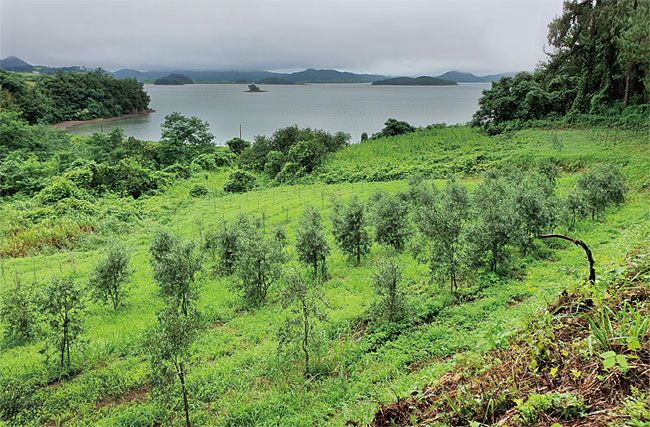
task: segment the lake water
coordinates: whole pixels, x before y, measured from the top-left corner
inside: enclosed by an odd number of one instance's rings
[[[243,139],[252,140],[255,135],[271,135],[275,130],[295,124],[331,132],[343,131],[351,134],[353,143],[358,141],[362,132],[366,132],[370,135],[381,130],[385,121],[390,117],[419,126],[444,122],[448,124],[467,123],[477,109],[477,102],[483,89],[489,88],[489,84],[469,83],[455,86],[372,86],[368,84],[322,84],[275,86],[263,86],[265,93],[246,93],[247,86],[236,84],[198,84],[182,86],[166,86],[144,85],[151,98],[151,108],[157,111],[150,115],[99,124],[80,125],[70,130],[74,134],[87,135],[101,131],[108,132],[117,127],[121,127],[127,135],[146,140],[160,140],[160,126],[167,114],[177,111],[186,116],[196,116],[208,122],[218,144],[239,135],[241,125]]]

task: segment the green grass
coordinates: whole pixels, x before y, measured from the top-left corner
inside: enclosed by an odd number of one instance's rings
[[[276,331],[283,319],[278,287],[273,288],[264,307],[247,311],[229,286],[229,279],[210,275],[210,260],[205,261],[206,271],[198,279],[201,291],[199,307],[208,326],[194,345],[188,381],[195,425],[344,425],[348,419],[369,422],[380,401],[393,401],[433,381],[452,364],[448,357],[460,352],[475,351],[483,336],[516,330],[564,288],[586,276],[586,263],[581,248],[561,244],[549,260],[523,259],[516,266],[522,278],[500,279],[479,292],[475,301],[457,304],[445,285],[430,282],[427,267],[417,263],[409,252],[400,255],[407,292],[412,311],[403,324],[362,327],[360,321],[372,300],[371,275],[374,261],[386,252],[376,244],[360,267],[353,267],[334,245],[330,230],[331,197],[348,197],[355,194],[364,199],[377,190],[394,192],[408,187],[404,180],[282,186],[236,195],[224,195],[221,191],[227,172],[199,173],[140,203],[145,217],[129,232],[118,236],[133,250],[134,286],[124,306],[118,312],[89,302],[84,338],[89,343],[73,352],[79,374],[38,390],[39,406],[32,423],[65,421],[65,425],[151,425],[161,409],[146,391],[148,366],[141,349],[142,333],[154,324],[156,311],[162,306],[149,266],[148,245],[155,229],[166,227],[185,237],[200,240],[208,229],[243,212],[263,216],[267,231],[280,224],[286,228],[291,253],[295,227],[306,203],[321,208],[333,250],[328,262],[332,279],[325,284],[325,298],[332,307],[330,321],[322,331],[327,347],[315,362],[323,377],[305,381],[301,362],[278,357]],[[562,142],[560,151],[553,131],[525,130],[508,137],[488,138],[467,127],[458,127],[366,143],[346,148],[327,161],[322,170],[337,174],[368,170],[372,166],[409,170],[415,167],[427,168],[437,177],[465,162],[473,163],[465,183],[474,185],[474,174],[487,167],[511,164],[527,168],[544,157],[555,157],[570,173],[603,161],[619,163],[634,191],[622,207],[609,209],[598,221],[582,220],[570,233],[590,244],[601,275],[649,235],[650,199],[643,189],[648,183],[648,142],[638,133],[593,129],[556,131]],[[57,274],[70,275],[74,264],[77,281],[84,284],[104,240],[92,235],[79,242],[75,251],[50,251],[31,257],[6,259],[0,287],[6,286],[15,274],[41,285]],[[0,377],[50,378],[40,343],[0,350]],[[189,188],[200,182],[210,189],[212,194],[201,199],[188,197]],[[572,184],[576,175],[564,174],[559,184],[561,192]],[[145,390],[137,399],[124,401],[131,390]]]

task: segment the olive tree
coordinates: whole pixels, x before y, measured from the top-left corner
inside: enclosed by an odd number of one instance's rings
[[[381,192],[375,192],[370,199],[370,214],[371,222],[374,227],[374,238],[378,243],[391,246],[398,251],[402,249],[409,235],[408,208],[408,203],[398,195],[394,195]]]
[[[553,194],[551,185],[547,178],[537,175],[533,175],[522,179],[517,182],[512,184],[513,195],[512,200],[513,206],[520,230],[518,234],[519,238],[519,246],[525,256],[533,247],[536,236],[551,229],[555,221],[558,204]]]
[[[262,230],[258,228],[251,228],[241,235],[239,255],[235,263],[235,270],[239,280],[234,283],[234,287],[241,292],[244,298],[249,304],[258,305],[264,301],[270,288],[281,276],[281,268],[286,259],[284,248],[283,232],[279,231],[270,237],[265,236]]]
[[[301,273],[295,269],[291,269],[287,273],[286,285],[283,291],[282,302],[285,309],[285,319],[278,331],[279,345],[278,349],[282,353],[294,355],[298,352],[302,352],[304,359],[306,376],[310,376],[310,354],[317,349],[318,342],[316,333],[320,323],[327,321],[325,310],[328,306],[323,299],[320,290],[320,280]]]
[[[377,265],[376,271],[373,274],[373,285],[375,292],[377,298],[373,305],[372,311],[378,316],[384,317],[390,322],[398,321],[403,319],[406,313],[406,304],[404,296],[400,289],[402,277],[402,272],[400,267],[394,259],[383,259]]]
[[[299,260],[307,266],[313,269],[314,278],[318,277],[325,278],[327,275],[326,259],[330,252],[330,248],[324,234],[324,228],[321,222],[321,216],[319,211],[312,206],[307,206],[298,224],[296,232],[296,249],[298,254]]]
[[[472,195],[473,203],[473,215],[477,220],[468,231],[468,238],[472,246],[470,255],[476,265],[482,265],[485,261],[490,271],[497,272],[499,266],[508,260],[509,254],[508,249],[512,243],[520,241],[518,234],[520,230],[512,199],[510,186],[502,179],[495,177],[487,177],[484,181],[477,186]]]
[[[91,273],[89,282],[94,294],[95,299],[106,303],[110,301],[114,309],[117,310],[120,304],[126,296],[129,288],[130,277],[132,273],[129,263],[129,255],[125,247],[119,244],[111,244],[105,251],[102,257],[94,267]]]
[[[190,311],[192,302],[196,298],[195,281],[195,274],[201,270],[201,255],[193,241],[185,242],[165,231],[158,231],[152,242],[150,248],[154,279],[159,283],[161,296],[165,299],[168,306],[177,308],[183,315],[188,316]]]
[[[219,269],[229,275],[234,273],[238,256],[241,252],[242,240],[242,236],[251,231],[252,225],[248,217],[244,215],[239,215],[233,222],[224,221],[220,222],[216,229],[212,229],[207,232],[204,246],[213,258],[217,257]]]
[[[187,366],[190,356],[190,348],[197,334],[197,322],[194,316],[184,316],[173,307],[167,307],[158,315],[158,323],[149,333],[145,341],[145,348],[153,371],[152,380],[153,384],[163,397],[168,397],[174,392],[168,388],[174,383],[174,376],[178,379],[181,389],[186,426],[191,426],[189,408],[187,384]]]
[[[38,302],[33,287],[25,284],[16,276],[13,284],[7,287],[0,295],[0,319],[5,325],[4,334],[4,338],[18,344],[22,344],[28,342],[36,336],[38,332],[39,312]]]
[[[83,331],[84,297],[82,289],[76,285],[73,279],[54,277],[45,288],[41,305],[45,317],[50,327],[48,339],[60,356],[60,363],[61,367],[70,365],[70,349],[72,345]]]
[[[446,277],[449,281],[452,292],[458,289],[458,277],[464,266],[463,260],[467,244],[465,236],[470,209],[469,197],[466,188],[452,179],[448,181],[442,192],[431,192],[430,197],[425,198],[431,202],[419,206],[415,211],[415,222],[419,230],[426,238],[430,246],[430,259],[432,271]]]
[[[332,224],[333,228],[333,234],[336,242],[342,251],[354,259],[357,265],[360,265],[361,257],[369,252],[370,248],[370,241],[367,229],[367,220],[364,205],[355,195],[346,203],[336,200],[333,206]]]
[[[576,187],[579,195],[586,210],[594,220],[597,214],[612,204],[619,204],[624,202],[627,191],[625,180],[619,169],[612,165],[601,165],[592,168],[581,175],[576,182]]]

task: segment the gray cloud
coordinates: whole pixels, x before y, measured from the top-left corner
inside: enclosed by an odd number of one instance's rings
[[[397,75],[436,74],[453,69],[483,73],[530,70],[544,57],[542,50],[546,42],[547,25],[561,10],[562,0],[476,1],[236,1],[58,1],[0,0],[0,56],[15,55],[33,64],[57,66],[80,65],[109,69],[132,68],[143,70],[187,69],[198,70],[293,70],[311,67]]]

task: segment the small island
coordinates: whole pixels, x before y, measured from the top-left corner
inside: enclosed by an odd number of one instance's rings
[[[400,85],[423,86],[438,86],[457,85],[457,82],[450,80],[441,79],[428,76],[421,76],[416,78],[406,77],[402,77],[392,78],[381,80],[375,81],[370,84],[374,85]]]
[[[254,84],[249,84],[248,87],[248,91],[245,92],[254,93],[259,93],[266,92],[256,85]]]
[[[154,81],[154,85],[177,85],[194,84],[193,80],[186,76],[182,74],[170,74],[167,76],[159,78]]]

